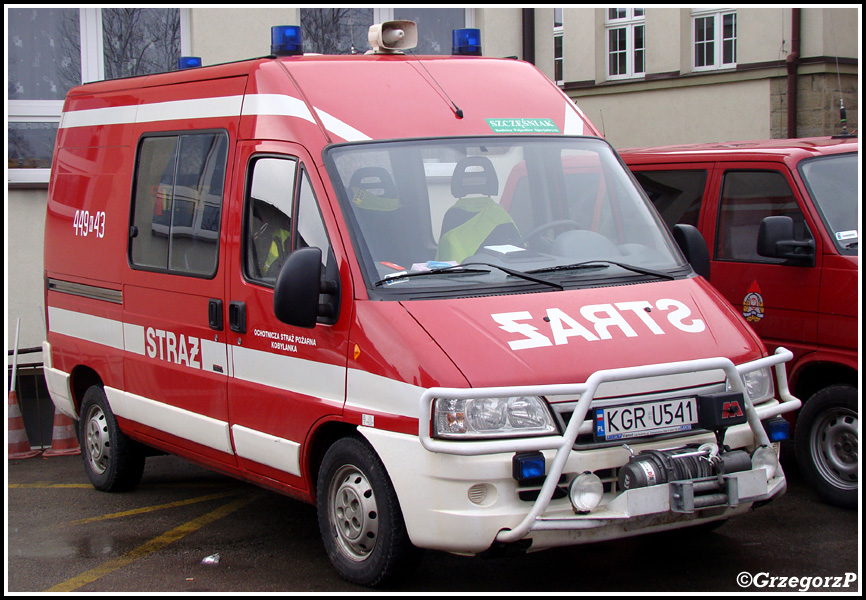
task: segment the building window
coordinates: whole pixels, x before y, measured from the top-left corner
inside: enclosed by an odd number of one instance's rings
[[[186,22],[187,9],[169,8],[134,9],[130,8],[10,8],[7,12],[9,34],[7,38],[8,83],[7,88],[8,183],[48,183],[54,143],[65,96],[69,89],[84,82],[173,70],[181,53],[181,24]]]
[[[712,70],[735,67],[737,58],[737,16],[735,11],[729,10],[717,10],[713,11],[701,10],[693,10],[692,15],[693,26],[694,62],[693,66],[696,71],[705,70]]]
[[[367,35],[369,28],[373,23],[373,8],[300,8],[300,17],[304,46],[304,51],[308,53],[331,54],[349,54],[364,53],[368,46]]]
[[[563,24],[563,8],[554,8],[554,26],[553,30],[554,42],[554,80],[559,85],[563,85],[564,81]]]
[[[411,20],[418,24],[418,43],[413,52],[420,54],[451,54],[451,31],[455,29],[473,26],[473,11],[461,8],[398,8],[300,8],[300,19],[304,40],[304,52],[327,54],[362,54],[369,49],[368,31],[371,24],[392,20]]]
[[[644,8],[608,8],[606,12],[605,25],[606,31],[607,63],[607,78],[611,80],[643,77],[645,73],[645,21]]]

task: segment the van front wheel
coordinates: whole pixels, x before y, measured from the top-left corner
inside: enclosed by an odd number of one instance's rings
[[[366,441],[350,436],[337,441],[325,454],[317,480],[317,505],[319,526],[328,556],[343,578],[354,583],[372,587],[383,584],[399,575],[406,575],[416,561],[420,553],[409,540],[398,501],[389,477],[379,458]]]
[[[79,438],[86,473],[93,486],[100,491],[115,492],[131,490],[141,481],[145,463],[145,455],[140,445],[126,436],[120,429],[108,403],[103,389],[98,386],[91,386],[85,393],[80,409]]]
[[[802,473],[806,479],[826,502],[840,507],[855,508],[857,503],[858,485],[858,432],[857,389],[849,385],[831,385],[817,392],[806,401],[798,416],[795,429],[796,456]]]

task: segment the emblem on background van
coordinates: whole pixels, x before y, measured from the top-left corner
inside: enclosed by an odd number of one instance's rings
[[[764,302],[757,281],[753,281],[743,301],[743,315],[747,321],[754,322],[760,321],[764,316]]]

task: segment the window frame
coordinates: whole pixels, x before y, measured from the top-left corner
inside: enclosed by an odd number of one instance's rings
[[[377,24],[395,20],[395,11],[394,7],[372,7],[372,24]],[[454,9],[463,10],[463,23],[462,27],[469,28],[475,28],[475,13],[474,9],[448,6],[447,9]],[[367,49],[366,29],[362,39],[353,40],[361,46],[355,47],[356,53],[363,54]],[[302,25],[302,10],[307,9],[322,8],[317,6],[306,6],[296,9],[296,22]],[[443,44],[447,44],[450,49],[451,39],[448,40],[442,40]],[[365,6],[353,6],[353,8],[364,9],[370,8]],[[410,7],[397,7],[401,9]]]
[[[733,8],[722,8],[720,9],[692,9],[691,14],[691,56],[692,68],[694,72],[718,71],[720,70],[735,69],[737,65],[737,42],[738,38],[737,29],[737,10]],[[698,19],[713,18],[713,35],[712,42],[714,46],[712,55],[714,64],[697,65],[697,43],[705,43],[709,40],[698,42],[696,29]],[[725,16],[733,16],[734,20],[733,25],[734,33],[732,38],[733,50],[733,62],[724,62],[724,21]]]
[[[263,160],[282,160],[294,165],[291,188],[286,195],[290,206],[291,214],[282,213],[289,219],[289,249],[283,260],[296,250],[309,245],[301,245],[301,230],[307,230],[307,221],[311,218],[310,203],[314,206],[321,232],[327,244],[326,249],[319,246],[322,250],[323,269],[327,269],[329,265],[335,265],[335,256],[326,223],[310,175],[310,170],[300,156],[292,154],[269,152],[262,152],[251,155],[247,160],[245,188],[244,187],[241,251],[242,274],[245,281],[269,289],[275,289],[276,277],[272,280],[264,275],[256,276],[250,269],[250,254],[255,249],[250,239],[252,211],[252,188],[256,165]],[[306,212],[302,215],[302,202]]]
[[[553,8],[554,13],[553,36],[554,60],[553,71],[555,83],[559,86],[564,86],[564,9],[560,7]]]
[[[605,57],[605,72],[607,81],[616,81],[645,78],[646,73],[646,19],[645,8],[606,8],[604,21]],[[625,35],[625,49],[616,51],[616,53],[625,52],[625,73],[612,73],[611,60],[613,52],[611,48],[611,33],[622,30]],[[637,52],[642,52],[642,71],[636,71],[635,61]],[[639,48],[635,46],[637,37],[636,33],[640,28],[643,46]],[[612,16],[610,11],[617,11],[616,15]]]
[[[79,8],[81,64],[81,84],[104,80],[102,8]],[[11,100],[7,99],[7,125],[15,123],[42,123],[55,124],[59,126],[64,100]],[[7,168],[7,185],[23,187],[31,185],[38,187],[48,186],[50,177],[50,168]],[[179,8],[181,48],[181,55],[190,54],[190,8]]]

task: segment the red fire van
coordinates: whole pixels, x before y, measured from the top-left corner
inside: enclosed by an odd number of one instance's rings
[[[746,319],[771,350],[784,345],[795,357],[788,367],[789,385],[804,405],[794,425],[795,449],[803,474],[827,502],[853,508],[857,503],[858,473],[858,209],[860,205],[857,137],[820,138],[628,149],[619,152],[670,227],[682,222],[698,227],[712,250],[711,282]]]
[[[317,505],[324,545],[338,572],[351,581],[373,586],[406,571],[422,547],[472,555],[505,546],[540,549],[726,520],[780,496],[787,484],[777,459],[780,416],[801,404],[787,390],[785,349],[770,354],[742,318],[691,266],[706,264],[706,246],[695,228],[682,227],[672,237],[611,147],[567,97],[535,67],[521,61],[473,56],[423,57],[399,53],[412,37],[412,25],[404,23],[371,30],[376,51],[360,56],[281,56],[78,86],[67,97],[57,139],[46,219],[45,271],[48,336],[43,348],[49,389],[58,408],[78,420],[85,470],[96,489],[127,490],[139,482],[149,449],[172,453],[227,474]],[[517,172],[525,174],[521,184],[503,190]],[[566,170],[572,161],[581,165],[578,178]]]

